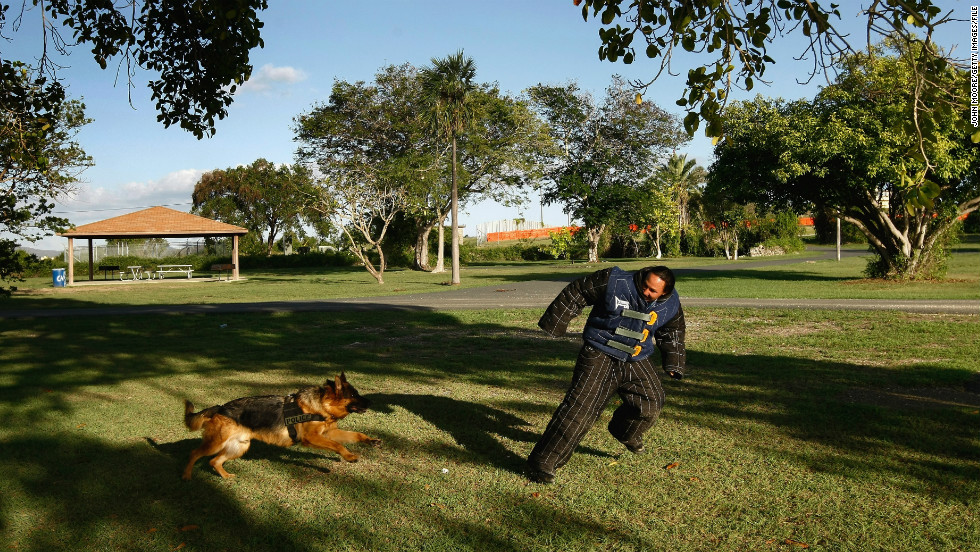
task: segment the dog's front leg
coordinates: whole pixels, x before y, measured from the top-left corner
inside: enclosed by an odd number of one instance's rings
[[[359,456],[351,452],[340,443],[331,439],[320,433],[312,433],[302,437],[302,444],[308,446],[330,450],[337,452],[346,462],[356,462]]]
[[[337,429],[330,429],[324,433],[327,438],[342,443],[366,442],[375,447],[380,447],[383,442],[379,439],[373,438],[361,432],[348,431]]]

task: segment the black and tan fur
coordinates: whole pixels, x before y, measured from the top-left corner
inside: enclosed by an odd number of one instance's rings
[[[346,449],[343,443],[366,442],[379,447],[381,442],[362,433],[337,429],[337,421],[352,413],[363,413],[371,402],[360,396],[355,388],[347,382],[345,374],[341,373],[333,382],[328,380],[323,386],[302,388],[295,395],[297,404],[304,413],[323,415],[324,421],[312,421],[296,424],[296,442],[291,438],[281,415],[286,396],[258,396],[241,398],[196,412],[192,403],[185,400],[184,422],[188,429],[195,431],[203,429],[203,443],[191,453],[182,477],[185,481],[191,479],[194,464],[203,457],[214,456],[209,463],[222,478],[235,477],[223,468],[224,462],[243,456],[254,439],[285,448],[297,444],[336,451],[345,461],[356,462],[359,456]]]

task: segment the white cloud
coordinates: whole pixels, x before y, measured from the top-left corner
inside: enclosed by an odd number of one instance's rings
[[[189,212],[191,208],[193,190],[204,171],[197,169],[184,169],[167,174],[160,179],[143,182],[129,182],[116,187],[95,187],[85,184],[80,185],[76,194],[72,197],[59,200],[54,211],[56,215],[64,217],[77,226],[111,218],[155,206],[166,206],[176,210]],[[62,250],[67,246],[66,238],[47,236],[33,244],[25,243],[23,245],[39,249]]]
[[[307,79],[307,74],[300,70],[290,66],[285,66],[277,67],[270,64],[266,64],[253,73],[250,79],[238,88],[239,92],[246,91],[262,93],[268,93],[282,89],[289,85],[301,82]]]
[[[94,187],[85,184],[81,185],[75,197],[58,202],[57,212],[77,225],[85,224],[118,216],[153,206],[167,206],[177,210],[190,211],[192,192],[204,171],[197,169],[182,169],[168,174],[157,180],[141,182],[130,182],[114,187]]]

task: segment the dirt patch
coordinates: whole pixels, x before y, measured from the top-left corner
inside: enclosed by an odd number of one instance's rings
[[[980,409],[980,393],[972,391],[968,388],[891,388],[887,389],[853,388],[844,393],[844,398],[850,402],[868,404],[896,409],[920,409],[947,408],[951,407]]]

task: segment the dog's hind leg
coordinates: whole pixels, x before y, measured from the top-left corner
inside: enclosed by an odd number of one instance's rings
[[[219,454],[210,460],[210,464],[222,478],[232,478],[236,476],[228,472],[223,468],[224,462],[238,458],[246,453],[250,445],[250,439],[246,434],[240,433],[235,433],[222,444],[224,445]]]
[[[191,452],[189,460],[183,471],[182,479],[186,481],[191,479],[194,464],[200,459],[204,457],[216,454],[222,450],[223,444],[224,443],[212,441],[206,439],[201,446]]]
[[[204,424],[204,433],[202,445],[191,452],[189,461],[185,468],[182,476],[183,480],[190,480],[194,464],[200,459],[207,456],[216,455],[209,463],[223,478],[235,477],[223,469],[223,463],[241,456],[248,450],[250,443],[248,432],[243,432],[241,427],[223,416],[216,416]]]

